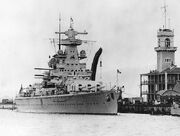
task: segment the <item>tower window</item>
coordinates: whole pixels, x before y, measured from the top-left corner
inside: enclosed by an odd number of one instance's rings
[[[165,40],[165,47],[170,47],[170,40],[171,39],[167,38]]]
[[[171,63],[171,59],[165,59],[165,62],[169,63],[170,61]]]

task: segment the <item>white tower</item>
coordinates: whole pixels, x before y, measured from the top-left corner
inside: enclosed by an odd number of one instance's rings
[[[166,25],[166,10],[167,6],[164,1],[164,6],[162,7],[164,10],[164,24],[163,29],[159,29],[157,33],[158,45],[159,46],[154,48],[157,53],[157,71],[161,72],[162,71],[170,67],[170,66],[175,64],[175,52],[177,49],[177,47],[174,47],[174,31],[169,28],[167,30]]]
[[[174,31],[169,29],[165,29],[167,28],[163,29],[159,29],[157,33],[158,43],[158,47],[155,47],[155,51],[157,52],[157,70],[160,72],[170,67],[170,66],[175,64],[175,52],[177,49],[177,47],[174,47]]]

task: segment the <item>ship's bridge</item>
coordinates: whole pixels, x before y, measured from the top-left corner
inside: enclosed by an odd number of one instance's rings
[[[67,39],[69,38],[61,40],[61,45],[67,46],[72,45],[76,45],[77,46],[82,44],[82,40],[78,39]]]

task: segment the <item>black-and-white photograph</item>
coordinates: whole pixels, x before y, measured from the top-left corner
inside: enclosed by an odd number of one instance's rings
[[[5,0],[0,2],[0,136],[112,136],[180,136],[180,42],[180,0]]]

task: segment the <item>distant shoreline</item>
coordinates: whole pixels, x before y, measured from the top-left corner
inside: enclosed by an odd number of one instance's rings
[[[7,103],[3,104],[5,103],[0,103],[0,109],[7,109],[12,110],[16,109],[16,107],[14,103]]]

